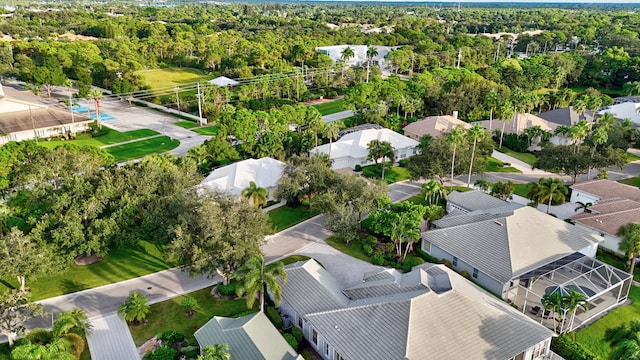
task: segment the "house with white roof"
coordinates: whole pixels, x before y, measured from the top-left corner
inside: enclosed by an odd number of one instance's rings
[[[301,328],[306,339],[322,358],[328,360],[481,359],[511,359],[534,360],[550,354],[550,341],[554,334],[544,327],[442,265],[423,264],[404,274],[392,268],[363,274],[363,283],[347,288],[341,286],[334,277],[312,259],[286,266],[287,280],[282,286],[282,300],[279,309],[284,317],[291,320],[294,326]]]
[[[213,346],[217,344],[227,344],[229,348],[229,353],[234,360],[304,360],[286,341],[263,312],[253,314],[238,318],[214,317],[193,334],[201,348],[208,346]]]
[[[267,157],[257,159],[249,159],[236,162],[216,169],[209,174],[200,185],[213,190],[229,193],[233,196],[240,196],[243,190],[250,186],[250,182],[255,182],[256,186],[267,189],[270,196],[272,189],[276,186],[278,181],[282,176],[286,164],[280,161]],[[272,199],[271,195],[268,199]]]
[[[388,70],[389,64],[385,57],[391,51],[399,47],[356,45],[349,45],[345,44],[343,45],[339,45],[318,47],[314,48],[316,52],[329,56],[334,63],[339,62],[344,62],[350,66],[357,66],[365,64],[368,60],[367,51],[369,47],[373,47],[377,50],[378,54],[372,58],[372,64],[377,65],[383,70]],[[354,57],[345,61],[342,57],[342,53],[347,47],[352,48],[354,55]]]
[[[470,129],[472,126],[468,123],[458,119],[456,117],[449,115],[444,115],[442,116],[430,116],[409,124],[403,128],[404,135],[415,140],[420,140],[421,137],[425,135],[430,135],[433,137],[437,137],[446,132],[448,132],[457,127],[460,127],[464,129]]]
[[[598,114],[602,115],[605,113],[610,113],[614,117],[619,120],[630,119],[636,126],[640,126],[640,103],[634,102],[628,101],[630,102],[623,102],[608,106],[598,112]]]
[[[369,151],[367,147],[372,140],[386,141],[390,143],[394,149],[394,162],[413,156],[418,153],[418,141],[409,138],[386,128],[384,129],[371,129],[363,130],[346,134],[336,141],[330,144],[325,144],[314,148],[310,150],[310,154],[328,154],[332,162],[332,169],[353,168],[357,165],[364,166],[375,163],[367,159]]]
[[[455,270],[468,272],[473,280],[548,326],[555,326],[554,322],[538,312],[542,308],[541,300],[544,295],[556,291],[567,293],[570,289],[584,294],[590,308],[589,312],[577,313],[573,322],[565,325],[564,330],[570,330],[578,327],[626,300],[631,282],[631,275],[595,260],[597,246],[604,238],[585,229],[568,223],[527,206],[516,208],[506,205],[502,207],[486,200],[487,209],[476,208],[471,211],[458,211],[434,222],[435,229],[422,233],[421,249],[436,258],[446,260]],[[477,198],[481,192],[468,192],[472,198]],[[457,197],[464,197],[466,193],[461,193]],[[465,203],[458,198],[457,203]]]

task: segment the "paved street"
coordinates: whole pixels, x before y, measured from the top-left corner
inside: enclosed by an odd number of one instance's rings
[[[327,123],[351,117],[354,115],[353,111],[349,110],[344,110],[346,111],[343,111],[328,115],[322,117],[323,122]]]

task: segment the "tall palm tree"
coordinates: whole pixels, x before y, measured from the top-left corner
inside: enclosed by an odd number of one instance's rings
[[[71,113],[71,119],[72,123],[71,130],[72,135],[74,136],[75,132],[75,123],[74,112],[72,108],[73,107],[72,96],[72,91],[73,81],[70,79],[66,79],[63,86],[67,87],[69,100],[69,105]]]
[[[568,289],[568,294],[562,297],[563,303],[563,308],[566,312],[571,314],[571,318],[568,331],[573,327],[575,317],[575,311],[579,308],[586,312],[590,309],[589,308],[586,297],[583,293],[578,292],[572,289]],[[564,320],[563,322],[563,329],[564,327]]]
[[[629,96],[633,95],[637,95],[640,94],[640,81],[635,81],[631,82],[628,82],[623,85],[623,91],[629,95]]]
[[[325,124],[323,120],[320,112],[314,106],[308,107],[306,116],[307,128],[312,131],[314,136],[315,146],[316,148],[318,145],[318,134],[321,133],[324,128]]]
[[[506,124],[507,122],[511,122],[513,120],[514,110],[512,105],[508,103],[505,103],[497,108],[497,113],[502,120],[502,128],[500,134],[499,148],[502,148],[503,138],[505,130]]]
[[[265,288],[274,296],[276,307],[280,302],[282,294],[282,289],[278,279],[284,284],[288,278],[284,268],[284,264],[280,261],[265,265],[263,256],[255,256],[248,260],[236,273],[236,277],[239,283],[236,292],[238,296],[243,296],[246,294],[247,298],[246,302],[248,308],[252,308],[257,295],[259,295],[260,305],[260,310],[264,313],[264,294]]]
[[[484,102],[486,106],[489,110],[490,111],[490,115],[489,130],[492,131],[492,124],[494,112],[495,112],[500,100],[498,91],[495,89],[491,89],[487,94],[484,100]]]
[[[545,311],[550,311],[553,319],[554,328],[556,328],[556,320],[555,313],[559,314],[562,318],[562,303],[563,303],[559,288],[556,289],[556,290],[548,294],[546,294],[541,298],[541,302]]]
[[[390,142],[373,139],[367,146],[368,151],[369,151],[367,159],[371,161],[372,159],[377,166],[378,164],[378,160],[381,159],[382,171],[382,178],[384,181],[385,166],[385,162],[387,158],[391,159],[392,163],[394,161],[395,153],[394,149]]]
[[[227,344],[216,344],[212,346],[205,346],[202,350],[202,356],[198,357],[198,360],[230,360],[231,356],[229,352],[229,348]]]
[[[451,172],[450,185],[450,191],[452,191],[454,177],[455,161],[457,148],[465,143],[465,139],[464,132],[461,128],[458,127],[451,130],[446,136],[446,140],[452,150]]]
[[[369,83],[369,77],[370,71],[369,69],[371,65],[372,59],[378,55],[378,51],[376,47],[368,46],[366,52],[367,60],[366,79],[366,83]]]
[[[355,57],[355,54],[352,48],[348,46],[341,52],[341,57],[344,62],[347,62],[351,59]]]
[[[537,190],[531,195],[534,195],[536,201],[540,203],[547,203],[547,209],[546,213],[549,214],[550,212],[550,207],[553,201],[564,202],[568,193],[567,187],[563,183],[561,179],[555,178],[543,178],[538,181]]]
[[[428,200],[430,205],[434,204],[438,204],[440,199],[445,196],[445,189],[443,185],[438,181],[434,180],[431,180],[426,183],[422,185],[422,189],[425,190],[425,200]]]
[[[618,229],[617,235],[623,237],[618,246],[619,250],[624,252],[627,256],[629,261],[630,267],[629,273],[633,276],[636,263],[636,259],[640,254],[640,223],[634,222],[623,226]]]
[[[147,298],[141,292],[137,291],[133,291],[122,305],[118,309],[117,311],[120,316],[124,318],[126,322],[137,324],[145,320],[150,310],[150,307],[147,302],[148,302]]]
[[[329,157],[331,157],[331,153],[332,143],[334,139],[337,139],[339,132],[344,126],[343,122],[341,121],[335,121],[325,124],[323,131],[323,135],[329,139],[330,143],[329,151],[328,153]]]
[[[104,96],[102,92],[96,88],[91,88],[88,95],[90,98],[94,100],[95,104],[96,114],[96,118],[97,124],[100,129],[102,128],[101,118],[100,105],[100,101],[103,97]]]
[[[469,140],[473,143],[472,147],[472,151],[469,169],[468,181],[467,185],[470,189],[471,185],[470,183],[474,160],[476,147],[478,141],[480,141],[484,139],[486,135],[485,129],[478,124],[474,124],[471,128],[467,130],[467,136]]]
[[[253,200],[253,204],[255,208],[259,208],[260,204],[264,207],[267,203],[268,193],[267,189],[262,187],[258,187],[254,181],[251,181],[248,187],[242,190],[241,196],[249,201]]]
[[[72,332],[83,337],[91,333],[92,327],[86,313],[82,310],[77,308],[70,311],[60,313],[57,320],[53,325],[53,332],[54,336],[62,336]]]

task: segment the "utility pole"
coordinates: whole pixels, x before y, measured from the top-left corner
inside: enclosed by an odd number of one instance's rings
[[[173,89],[175,90],[177,106],[178,112],[180,112],[180,108],[179,95],[179,86],[177,86]]]
[[[499,54],[500,48],[501,43],[498,42],[498,46],[496,52],[494,62],[497,62],[499,58]]]
[[[459,0],[458,5],[458,12],[462,11],[461,10],[461,0]]]
[[[198,107],[200,122],[200,126],[204,125],[203,124],[202,111],[202,106],[201,102],[202,98],[202,95],[200,91],[200,84],[198,81],[197,85],[197,89],[198,93],[197,92],[198,103]]]
[[[460,66],[461,59],[462,55],[461,52],[461,48],[459,48],[459,50],[457,58],[457,66],[455,67],[459,68]]]
[[[371,61],[367,60],[366,78],[366,83],[369,83],[370,64],[370,62]]]

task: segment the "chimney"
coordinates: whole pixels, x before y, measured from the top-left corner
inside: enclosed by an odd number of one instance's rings
[[[453,111],[452,116],[456,119],[458,119],[458,111],[456,110],[457,111]]]

